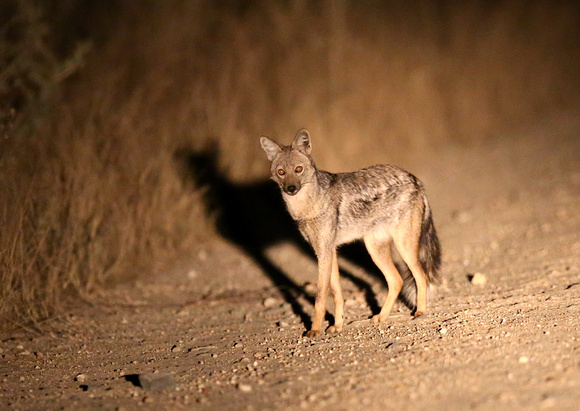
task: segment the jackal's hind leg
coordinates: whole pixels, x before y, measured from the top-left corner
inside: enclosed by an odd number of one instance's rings
[[[425,314],[427,310],[427,288],[428,286],[427,277],[419,259],[419,239],[411,236],[403,236],[395,238],[395,245],[405,264],[409,267],[416,284],[416,309],[414,315],[415,318]]]
[[[385,322],[392,308],[398,297],[403,285],[403,280],[393,262],[391,247],[392,240],[389,238],[381,238],[379,239],[371,235],[364,238],[365,245],[373,261],[381,271],[385,277],[388,287],[388,294],[383,306],[379,314],[373,316],[372,320],[374,323]]]

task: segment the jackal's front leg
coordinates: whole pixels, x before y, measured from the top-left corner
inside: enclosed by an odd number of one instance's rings
[[[329,327],[327,331],[331,333],[337,333],[342,331],[344,319],[344,300],[342,296],[342,291],[340,283],[339,270],[337,259],[337,255],[336,250],[333,250],[332,261],[332,265],[330,281],[330,288],[333,296],[335,308],[335,312],[334,317],[335,321],[333,326]]]
[[[332,269],[333,254],[336,250],[325,250],[322,252],[318,252],[318,276],[317,293],[315,301],[314,315],[311,329],[306,334],[307,337],[312,337],[316,336],[320,333],[326,310],[326,303],[329,291],[331,273]]]

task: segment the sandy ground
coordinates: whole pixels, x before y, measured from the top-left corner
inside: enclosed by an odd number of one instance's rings
[[[316,277],[316,263],[290,243],[273,244],[266,252],[272,262],[305,292],[294,301],[274,286],[260,267],[239,248],[223,240],[205,245],[188,263],[170,272],[113,290],[99,306],[83,305],[54,332],[42,336],[18,332],[0,343],[0,409],[362,409],[580,409],[580,138],[565,127],[557,132],[538,132],[531,138],[492,143],[479,147],[449,147],[435,155],[425,155],[406,167],[425,181],[445,253],[441,284],[432,292],[429,314],[413,321],[407,308],[398,303],[388,323],[376,326],[368,319],[386,295],[383,279],[342,258],[341,263],[346,302],[346,326],[342,334],[309,339],[301,337],[306,328],[303,316],[313,313],[308,297]],[[146,387],[147,378],[158,378],[159,387]]]

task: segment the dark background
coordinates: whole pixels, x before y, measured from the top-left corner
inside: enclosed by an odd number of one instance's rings
[[[265,181],[268,167],[257,140],[262,133],[288,143],[300,127],[310,129],[318,166],[340,172],[372,164],[389,162],[407,166],[417,159],[457,147],[472,147],[535,135],[534,130],[577,121],[580,101],[580,6],[574,1],[485,1],[463,2],[439,1],[243,1],[5,1],[0,4],[0,189],[0,268],[0,313],[10,326],[50,317],[62,309],[62,295],[89,295],[108,279],[148,274],[159,264],[169,264],[199,246],[225,234],[218,226],[225,201],[209,203],[207,194],[218,187],[236,189]],[[220,179],[201,180],[192,158],[212,159],[207,169]]]

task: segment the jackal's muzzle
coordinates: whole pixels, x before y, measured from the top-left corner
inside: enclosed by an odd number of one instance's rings
[[[289,184],[287,185],[283,185],[283,187],[282,188],[285,193],[293,196],[293,195],[297,194],[300,189],[300,185],[298,184]]]

